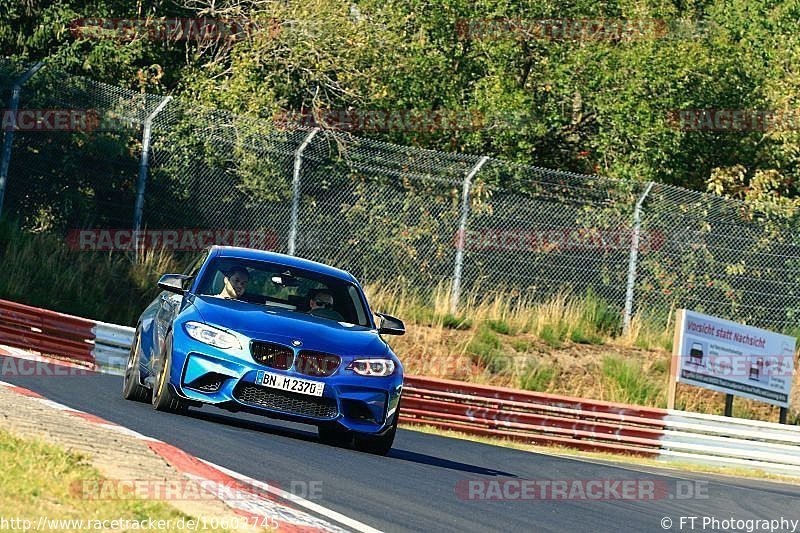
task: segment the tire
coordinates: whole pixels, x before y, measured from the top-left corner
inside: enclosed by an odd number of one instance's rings
[[[132,344],[124,375],[122,394],[123,398],[127,400],[148,403],[152,401],[151,397],[152,391],[140,384],[139,355],[141,344],[140,331],[138,327],[134,334],[134,340]]]
[[[325,444],[332,446],[343,447],[348,447],[351,443],[353,439],[353,433],[336,424],[327,424],[318,426],[318,433],[320,441]]]
[[[163,363],[159,370],[152,394],[152,404],[154,409],[158,411],[171,412],[185,412],[188,408],[188,404],[175,396],[172,391],[168,378],[172,363],[172,333],[170,332],[167,337],[165,344],[164,353],[162,359]]]
[[[395,413],[395,417],[390,430],[382,436],[374,436],[366,434],[354,434],[354,440],[355,448],[360,451],[367,453],[378,455],[387,455],[392,447],[396,432],[399,418],[399,407]]]

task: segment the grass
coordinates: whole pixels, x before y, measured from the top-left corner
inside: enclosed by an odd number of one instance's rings
[[[441,283],[428,294],[421,294],[411,291],[405,286],[384,284],[366,287],[372,306],[406,318],[411,322],[429,326],[441,326],[451,329],[477,329],[484,327],[500,335],[532,334],[540,337],[542,332],[556,344],[573,336],[586,342],[601,343],[610,338],[619,337],[622,327],[620,310],[610,305],[591,293],[581,297],[557,294],[543,301],[516,295],[512,291],[496,290],[489,296],[479,290],[474,290],[464,296],[458,317],[453,315],[450,308],[450,287],[448,283]]]
[[[532,391],[539,391],[551,389],[560,374],[559,368],[552,364],[529,361],[526,367],[523,371],[520,377],[519,384],[520,388]]]
[[[449,329],[460,330],[469,330],[472,326],[472,321],[467,318],[455,316],[449,313],[442,316],[442,326]]]
[[[20,439],[0,429],[0,463],[3,467],[0,471],[0,517],[30,520],[35,526],[41,516],[54,520],[145,520],[149,519],[171,521],[173,528],[168,531],[177,531],[178,520],[190,518],[164,502],[138,499],[118,498],[105,499],[85,497],[81,487],[102,486],[104,479],[83,457],[38,440]],[[74,530],[62,526],[51,530],[69,531]]]
[[[632,317],[631,324],[627,335],[625,339],[628,344],[641,349],[648,350],[662,350],[672,352],[673,336],[673,329],[674,325],[669,319],[665,322],[656,319],[640,313]],[[669,314],[671,319],[672,313]]]
[[[601,370],[607,390],[616,401],[624,403],[640,405],[653,405],[661,403],[665,397],[665,391],[663,385],[653,382],[650,376],[645,374],[641,365],[636,362],[616,356],[608,356],[604,357],[601,363]]]
[[[587,333],[579,326],[574,328],[570,334],[570,340],[575,343],[582,344],[604,344],[604,339],[597,334],[592,332]]]
[[[561,326],[561,324],[556,325],[546,324],[538,332],[538,336],[546,343],[550,346],[555,348],[559,348],[563,345],[563,341],[566,336],[566,328]]]
[[[509,341],[513,350],[522,354],[526,354],[532,351],[537,344],[532,340],[523,338],[521,339],[517,338],[513,338]]]
[[[491,319],[486,321],[486,325],[493,331],[497,333],[505,335],[509,335],[512,333],[509,324],[502,320],[495,320]]]
[[[489,327],[482,327],[476,333],[467,346],[467,351],[472,359],[486,367],[489,372],[496,374],[508,370],[511,364],[507,355],[502,349],[502,344],[500,340]]]

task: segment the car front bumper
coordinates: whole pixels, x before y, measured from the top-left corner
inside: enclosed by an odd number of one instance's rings
[[[173,334],[173,362],[169,381],[178,395],[191,401],[214,405],[234,411],[242,410],[278,418],[317,425],[336,423],[351,431],[368,434],[382,434],[391,427],[397,414],[402,388],[402,369],[399,364],[394,374],[386,377],[367,377],[357,375],[345,369],[346,357],[332,376],[324,377],[304,375],[291,369],[285,371],[263,366],[252,359],[247,348],[239,350],[222,350],[195,340],[176,328]],[[321,397],[280,390],[263,386],[259,380],[265,371],[306,380],[323,382],[325,386]]]

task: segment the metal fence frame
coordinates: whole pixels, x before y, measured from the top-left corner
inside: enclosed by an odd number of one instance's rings
[[[2,214],[3,204],[13,144],[14,129],[4,131],[4,137],[2,151],[0,154],[0,214]],[[26,82],[36,75],[36,73],[44,67],[44,62],[38,62],[15,81],[13,86],[9,109],[10,113],[15,114],[18,112],[19,102],[22,89]]]
[[[493,200],[500,206],[514,203],[515,198],[528,203],[528,210],[512,214],[503,222],[512,228],[526,226],[526,216],[534,216],[537,207],[548,207],[540,226],[548,230],[547,217],[564,209],[573,209],[573,217],[606,209],[610,204],[623,207],[611,217],[625,230],[626,249],[614,251],[615,277],[593,269],[593,264],[580,264],[598,256],[590,250],[562,267],[588,279],[587,286],[614,285],[625,292],[613,303],[620,308],[623,330],[628,331],[637,308],[637,284],[641,284],[641,260],[643,227],[662,217],[661,225],[671,231],[664,241],[672,248],[663,252],[663,259],[680,265],[682,252],[711,246],[708,242],[713,233],[705,234],[688,223],[670,228],[673,204],[698,219],[703,217],[721,227],[742,228],[756,235],[751,241],[757,242],[759,225],[736,217],[737,211],[753,208],[740,202],[656,183],[627,183],[603,178],[512,164],[485,156],[465,156],[398,146],[317,129],[299,130],[270,145],[249,140],[249,128],[257,133],[267,122],[204,109],[216,126],[212,131],[202,131],[201,142],[228,144],[256,159],[269,153],[285,163],[274,165],[275,174],[283,175],[290,193],[286,198],[288,205],[286,253],[296,255],[303,228],[304,188],[329,171],[346,179],[353,176],[336,168],[342,162],[324,154],[333,134],[337,143],[359,145],[355,167],[396,181],[411,180],[420,188],[435,183],[441,196],[450,194],[454,207],[450,211],[450,226],[456,228],[450,274],[441,269],[440,278],[450,283],[450,313],[458,313],[464,287],[465,264],[469,258],[465,237],[477,219],[493,215],[480,212],[479,195],[507,196],[507,202]],[[740,266],[735,250],[726,256],[732,259],[721,263],[707,250],[697,255],[711,271],[722,266],[725,273],[732,267],[753,270],[744,289],[751,294],[753,303],[739,306],[756,308],[760,294],[778,298],[781,282],[789,287],[787,294],[793,298],[780,313],[792,312],[775,324],[790,325],[795,308],[800,317],[800,294],[794,299],[795,283],[800,281],[800,245],[788,235],[783,248],[763,252],[764,257],[775,255],[775,262],[756,267]],[[161,135],[178,125],[180,109],[193,105],[167,96],[145,95],[149,104],[129,121],[142,127],[141,148],[135,185],[132,228],[143,229],[153,152],[153,133]],[[14,142],[14,131],[5,131],[0,163],[0,214],[2,210]],[[40,62],[13,81],[10,112],[16,112],[24,87],[44,66]],[[524,194],[490,184],[486,176],[502,175],[509,179],[523,179],[530,190]],[[723,316],[751,322],[744,314],[738,317],[736,305],[703,297]],[[554,277],[536,281],[542,285],[559,283],[561,265],[550,265]],[[398,203],[418,193],[412,188],[396,193]],[[331,216],[335,216],[336,195],[350,193],[331,190]],[[226,119],[237,123],[234,134],[222,127]],[[448,238],[446,225],[439,228],[446,234],[436,236],[440,247]],[[614,196],[610,189],[627,187],[630,192]],[[546,255],[542,255],[543,261],[537,272],[547,272]],[[363,187],[381,187],[363,178]],[[101,94],[108,87],[92,82]],[[772,276],[759,287],[759,276],[766,280],[764,272]],[[205,185],[215,187],[213,174]],[[221,211],[217,221],[229,215]],[[265,212],[255,204],[255,213]],[[733,235],[731,239],[746,239],[740,235]],[[516,276],[525,281],[526,272]],[[282,200],[270,200],[283,207]],[[230,149],[231,160],[238,156]],[[188,176],[194,169],[183,171]]]

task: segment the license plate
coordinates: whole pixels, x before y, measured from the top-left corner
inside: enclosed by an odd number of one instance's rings
[[[257,383],[267,387],[303,394],[320,397],[323,393],[325,384],[322,382],[307,380],[264,371],[259,371],[256,379]]]

